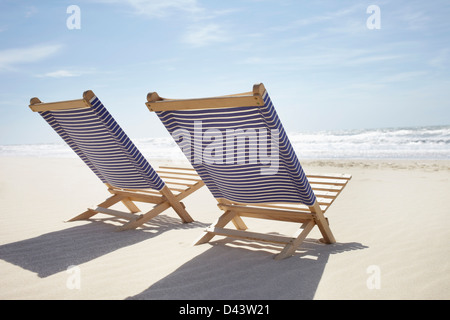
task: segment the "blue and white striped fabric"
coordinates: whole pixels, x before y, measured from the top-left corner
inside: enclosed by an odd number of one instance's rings
[[[314,194],[271,101],[267,91],[263,97],[265,106],[203,109],[161,111],[155,112],[179,145],[215,198],[224,198],[234,202],[247,203],[276,203],[283,202],[313,205],[316,199]],[[279,149],[278,154],[278,168],[271,174],[262,174],[262,170],[267,169],[267,161],[251,161],[252,153],[261,148],[261,139],[257,145],[250,143],[237,143],[232,146],[225,141],[226,132],[238,132],[239,128],[243,132],[270,132],[274,130],[279,133],[278,138]],[[236,155],[241,147],[246,147],[245,160],[234,158],[234,161],[220,161],[220,157],[233,148]],[[213,153],[213,160],[204,158],[205,152],[209,155]],[[210,132],[215,139],[207,137]],[[186,155],[186,150],[193,150]],[[274,150],[269,148],[269,154]],[[201,129],[201,137],[198,136]],[[202,161],[198,159],[203,156]]]
[[[107,183],[115,187],[131,189],[152,189],[161,190],[165,184],[106,109],[98,98],[94,96],[90,102],[93,107],[61,110],[55,110],[38,112],[74,151],[92,170],[100,179],[103,183]]]

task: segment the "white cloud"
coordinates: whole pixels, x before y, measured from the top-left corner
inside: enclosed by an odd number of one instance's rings
[[[199,6],[196,0],[128,0],[129,4],[136,9],[137,13],[152,16],[165,16],[171,12],[172,10],[189,12],[192,13],[198,12],[203,10]]]
[[[215,10],[208,10],[201,6],[198,0],[94,0],[97,2],[107,4],[125,5],[133,8],[135,14],[144,15],[151,17],[156,17],[160,18],[165,17],[177,12],[181,12],[191,14],[187,17],[197,21],[200,20],[209,20],[241,11],[241,9],[235,8],[231,8]]]
[[[83,75],[81,74],[83,73],[70,71],[62,69],[60,70],[59,70],[39,75],[36,77],[53,78],[62,78],[73,77],[77,77]]]
[[[215,24],[208,24],[206,25],[189,27],[188,31],[184,36],[183,41],[193,46],[199,47],[208,45],[212,43],[222,42],[226,42],[230,40],[229,36],[219,25]]]
[[[374,55],[367,55],[356,57],[349,57],[346,62],[346,65],[362,65],[372,63],[382,62],[384,61],[397,60],[401,59],[403,56],[401,55],[378,54]]]
[[[436,56],[429,61],[429,65],[436,68],[444,68],[447,66],[448,66],[450,59],[450,48],[440,49],[436,54]]]
[[[240,11],[240,9],[232,8],[217,10],[209,10],[201,6],[198,0],[95,0],[98,2],[108,4],[121,4],[132,8],[134,14],[145,16],[151,18],[164,18],[176,14],[185,18],[189,25],[184,29],[186,30],[181,37],[181,41],[189,45],[196,47],[202,47],[214,43],[225,42],[231,39],[230,34],[226,32],[222,26],[215,22],[219,17],[225,16]]]
[[[26,8],[25,17],[28,18],[29,18],[37,14],[38,13],[38,9],[34,6],[29,6]]]
[[[418,11],[413,11],[407,10],[400,18],[405,22],[406,22],[408,29],[413,30],[417,30],[426,27],[431,20],[429,16],[428,17],[425,13]]]
[[[411,71],[409,72],[402,72],[391,75],[382,79],[381,82],[383,83],[404,82],[414,80],[421,77],[428,75],[428,71]]]
[[[353,6],[336,11],[332,12],[326,12],[320,15],[312,16],[305,18],[301,18],[296,20],[289,24],[281,26],[275,27],[274,26],[273,30],[278,31],[286,31],[290,29],[295,29],[310,25],[322,23],[326,21],[331,21],[338,20],[342,22],[346,21],[346,16],[354,13],[361,9],[361,5],[359,4]]]
[[[351,92],[357,90],[369,91],[388,88],[395,88],[397,83],[406,83],[417,82],[417,80],[422,80],[418,82],[423,84],[423,78],[429,76],[429,72],[425,71],[411,71],[405,72],[394,73],[390,75],[382,77],[373,77],[369,80],[356,82],[349,85],[348,87],[342,88],[342,92]]]
[[[16,65],[36,62],[47,58],[57,53],[63,47],[60,45],[39,45],[25,48],[10,49],[0,50],[0,70],[8,70],[12,68]]]
[[[263,58],[256,56],[248,58],[241,63],[246,64],[282,67],[280,66],[286,66],[291,69],[296,69],[326,67],[326,68],[335,67],[339,68],[345,66],[353,67],[389,61],[393,61],[397,59],[401,59],[402,55],[393,55],[378,53],[373,53],[367,50],[351,49],[336,49],[332,52],[327,52],[325,51],[312,54],[310,53],[301,55],[287,56],[282,58],[276,57],[267,57]]]
[[[40,74],[36,74],[35,77],[44,78],[69,78],[78,77],[91,74],[98,73],[97,69],[95,68],[77,67],[65,67],[52,71],[46,73]]]
[[[180,11],[192,13],[197,13],[203,11],[196,0],[96,0],[99,2],[109,4],[124,4],[132,7],[136,14],[144,15],[152,17],[164,17],[171,14],[174,11]]]

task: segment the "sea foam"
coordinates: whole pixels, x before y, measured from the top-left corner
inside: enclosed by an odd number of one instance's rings
[[[300,159],[409,159],[450,160],[450,126],[435,126],[427,127],[353,130],[309,132],[288,132],[289,138],[297,154]],[[0,156],[58,157],[59,158],[76,157],[76,155],[68,146],[62,143],[46,144],[0,145]],[[138,148],[146,158],[178,160],[185,157],[172,138],[166,137],[132,139]]]

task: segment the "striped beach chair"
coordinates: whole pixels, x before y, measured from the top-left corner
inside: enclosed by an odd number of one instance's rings
[[[137,228],[162,212],[172,207],[184,223],[193,222],[192,218],[185,209],[184,204],[180,201],[204,185],[192,169],[168,167],[160,167],[161,171],[155,171],[117,123],[94,93],[90,90],[85,92],[82,99],[48,103],[43,103],[37,98],[31,98],[30,107],[33,111],[38,112],[107,187],[112,196],[95,207],[91,208],[68,221],[85,220],[99,213],[110,215],[126,221],[119,229],[124,230]],[[150,203],[154,205],[148,212],[142,213],[134,202]],[[121,201],[130,212],[109,208]]]
[[[190,161],[194,168],[218,202],[218,207],[225,212],[211,226],[206,229],[196,244],[208,243],[215,235],[283,244],[283,249],[274,258],[281,259],[292,256],[314,226],[318,226],[325,243],[336,243],[328,222],[324,214],[352,177],[347,174],[324,174],[306,175],[303,170],[263,84],[254,85],[253,91],[236,95],[208,98],[179,100],[162,98],[155,92],[148,94],[146,103],[150,111],[154,111]],[[300,229],[292,236],[252,232],[248,231],[242,217],[246,217],[300,223]],[[225,228],[229,222],[233,223],[236,228]]]

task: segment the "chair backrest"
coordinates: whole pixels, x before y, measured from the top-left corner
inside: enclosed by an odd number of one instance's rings
[[[92,91],[85,91],[83,99],[51,103],[42,103],[36,98],[31,99],[30,109],[39,113],[60,136],[103,182],[118,188],[135,189],[152,189],[161,190],[165,184],[151,166]]]
[[[215,198],[222,198],[239,203],[268,203],[279,202],[302,203],[306,205],[313,205],[316,199],[313,192],[267,92],[262,84],[254,86],[254,91],[246,94],[213,98],[182,100],[169,100],[160,98],[156,93],[149,93],[147,107],[155,112],[187,157]]]

